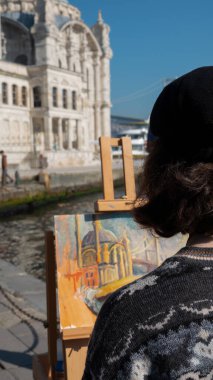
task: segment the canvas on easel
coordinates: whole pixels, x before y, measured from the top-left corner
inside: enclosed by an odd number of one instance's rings
[[[55,217],[56,256],[58,277],[59,299],[66,301],[66,311],[61,310],[60,319],[62,330],[93,326],[96,317],[103,303],[108,296],[119,288],[152,271],[168,257],[175,253],[186,242],[181,234],[169,239],[155,237],[150,230],[140,228],[129,213],[113,213],[65,215]]]

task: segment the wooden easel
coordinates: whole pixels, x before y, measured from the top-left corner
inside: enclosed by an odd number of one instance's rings
[[[134,171],[134,167],[132,153],[132,149],[131,138],[127,137],[117,138],[104,137],[100,137],[99,141],[100,143],[101,164],[102,168],[102,178],[104,199],[98,200],[95,204],[95,211],[100,212],[128,211],[132,209],[136,197],[135,182]],[[119,145],[122,149],[122,156],[124,179],[125,190],[126,194],[120,199],[115,199],[114,191],[113,176],[112,153],[112,147],[119,147]]]
[[[55,367],[57,360],[57,296],[56,291],[57,287],[56,280],[56,271],[55,248],[55,242],[54,235],[53,231],[46,231],[45,236],[45,241],[46,263],[46,288],[47,310],[47,326],[48,348],[48,379],[55,379],[56,377]]]
[[[104,199],[98,200],[95,204],[95,211],[103,212],[128,211],[132,209],[136,195],[135,190],[134,168],[133,164],[131,140],[129,137],[118,138],[100,137],[100,147],[102,170],[102,178]],[[48,354],[41,355],[34,357],[33,371],[35,380],[55,380],[59,378],[55,370],[55,366],[57,361],[57,308],[56,281],[55,277],[56,269],[54,233],[48,230],[45,235],[46,257],[46,278],[47,300],[48,345]],[[61,338],[63,343],[64,361],[64,378],[67,380],[81,380],[83,373],[89,340],[93,329],[93,322],[91,326],[84,327],[73,329],[66,329],[61,331]],[[115,199],[113,180],[112,147],[118,147],[119,145],[122,149],[122,156],[125,190],[125,195],[119,199]],[[59,288],[59,297],[62,290]]]
[[[58,376],[55,370],[56,365],[57,361],[57,296],[56,271],[55,248],[55,242],[54,235],[53,231],[45,231],[45,252],[46,274],[46,292],[47,314],[47,329],[48,349],[48,353],[33,356],[33,375],[35,380],[52,380],[63,379]]]

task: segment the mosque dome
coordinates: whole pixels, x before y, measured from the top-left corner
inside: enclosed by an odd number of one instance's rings
[[[116,243],[117,241],[117,239],[115,235],[112,231],[105,229],[104,230],[103,228],[99,230],[99,240],[100,244],[109,243]],[[84,237],[82,241],[82,247],[91,246],[96,244],[96,240],[95,231],[89,231]]]

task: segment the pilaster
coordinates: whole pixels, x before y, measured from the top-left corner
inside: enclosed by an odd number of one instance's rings
[[[83,147],[83,143],[82,128],[82,121],[79,119],[77,122],[77,140],[78,150],[80,150],[81,151]]]
[[[63,137],[62,124],[62,120],[60,117],[58,120],[58,132],[59,146],[59,150],[63,150]]]
[[[72,150],[73,133],[72,128],[72,120],[69,119],[68,122],[68,150]]]
[[[51,151],[53,148],[53,139],[52,122],[52,118],[48,116],[47,115],[44,119],[44,123],[45,139],[45,149]]]

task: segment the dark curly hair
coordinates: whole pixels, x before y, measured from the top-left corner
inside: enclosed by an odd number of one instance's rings
[[[169,147],[165,147],[164,143],[159,140],[154,143],[144,166],[141,182],[141,191],[137,199],[134,210],[134,216],[136,221],[144,227],[151,227],[159,235],[165,237],[170,237],[179,232],[192,234],[204,234],[209,235],[213,234],[213,148],[208,150],[202,159],[197,157],[202,156],[202,151],[190,159],[181,158],[177,159],[174,152],[170,151]]]

